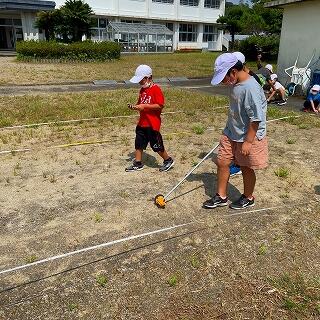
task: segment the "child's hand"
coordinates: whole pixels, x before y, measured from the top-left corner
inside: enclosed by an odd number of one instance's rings
[[[144,110],[144,105],[142,104],[137,104],[139,105],[135,105],[134,108],[135,110],[142,111]]]
[[[242,144],[242,146],[241,153],[245,156],[249,155],[250,154],[251,146],[252,148],[252,143],[248,142],[249,141],[244,141]]]
[[[133,110],[134,108],[134,106],[133,105],[128,103],[127,105],[129,109]]]

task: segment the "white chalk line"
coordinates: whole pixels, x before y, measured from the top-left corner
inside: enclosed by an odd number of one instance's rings
[[[212,88],[212,85],[199,85],[197,86],[179,86],[179,88],[191,89],[206,88]]]
[[[124,238],[112,241],[81,249],[54,256],[44,259],[27,264],[7,269],[0,271],[0,275],[23,269],[29,268],[33,266],[41,264],[70,256],[81,253],[94,250],[105,247],[135,239],[142,238],[151,235],[164,232],[171,230],[189,225],[195,223],[193,222],[188,222],[190,223],[181,224],[148,232],[137,235],[131,236]]]
[[[205,223],[205,221],[201,221],[197,220],[198,221],[193,221],[186,223],[177,225],[148,232],[116,240],[77,250],[47,258],[27,264],[7,269],[0,271],[0,275],[23,269],[29,268],[33,266],[41,264],[70,256],[81,253],[94,250],[113,245],[119,243],[129,241],[135,239],[142,238],[151,235],[164,232],[186,226],[197,223]],[[222,215],[219,217],[232,217],[252,213],[270,211],[281,208],[285,207],[289,208],[295,206],[282,205],[284,206],[277,206],[265,208],[261,208],[259,209],[242,211],[238,213],[230,213],[226,215]]]
[[[140,116],[136,114],[134,115],[129,115],[109,116],[104,117],[86,118],[81,119],[61,120],[49,122],[36,123],[30,124],[26,124],[13,126],[1,127],[0,129],[2,130],[6,130],[24,128],[36,127],[43,126],[47,126],[61,124],[76,123],[83,122],[96,121],[106,119],[128,118],[134,118]],[[180,113],[184,113],[184,111],[177,111],[173,112],[165,112],[161,114],[163,115]]]
[[[274,206],[276,207],[271,207],[258,209],[246,211],[237,212],[228,214],[226,215],[222,215],[222,217],[231,217],[235,216],[242,215],[250,213],[258,212],[269,211],[285,207],[288,207],[286,206]]]

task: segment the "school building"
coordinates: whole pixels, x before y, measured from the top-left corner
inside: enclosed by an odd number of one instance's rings
[[[34,23],[37,11],[43,11],[55,9],[55,2],[42,0],[0,0],[0,50],[14,50],[16,42],[20,40],[36,40],[42,37],[41,36],[38,29],[34,28]]]
[[[225,8],[225,0],[87,0],[86,2],[91,6],[94,12],[94,17],[92,29],[92,39],[98,41],[109,40],[121,42],[124,51],[143,52],[159,52],[186,49],[204,49],[218,51],[222,49],[223,33],[216,22],[219,16],[224,14]],[[20,40],[33,40],[44,39],[44,34],[34,27],[37,12],[57,8],[64,4],[64,0],[51,1],[41,0],[0,0],[0,50],[14,50],[16,42]]]

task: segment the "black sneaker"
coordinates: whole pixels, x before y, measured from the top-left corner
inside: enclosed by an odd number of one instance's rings
[[[203,203],[203,208],[208,209],[214,209],[212,208],[227,206],[228,202],[228,198],[222,199],[219,194],[216,194],[213,198],[208,200]]]
[[[247,208],[247,207],[251,207],[255,205],[253,197],[251,200],[246,197],[246,196],[242,194],[240,198],[236,201],[230,204],[229,208],[237,210]]]
[[[174,160],[170,157],[169,159],[165,160],[164,160],[163,164],[159,169],[160,172],[164,172],[169,170],[169,169],[173,167],[174,163]]]
[[[281,106],[286,104],[287,102],[286,98],[285,100],[281,100],[277,102],[277,105]]]
[[[143,169],[143,164],[140,162],[133,161],[133,164],[126,168],[125,169],[126,173],[127,172],[139,171]]]

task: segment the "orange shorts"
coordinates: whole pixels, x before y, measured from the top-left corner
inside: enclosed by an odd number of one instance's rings
[[[241,153],[242,142],[235,142],[230,139],[225,135],[223,135],[220,140],[220,143],[218,153],[218,160],[229,160],[233,161],[236,165],[248,167],[254,170],[266,168],[268,165],[268,144],[266,136],[261,140],[255,139],[252,145],[249,155],[245,156]]]

